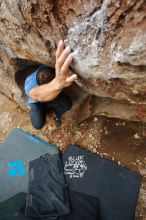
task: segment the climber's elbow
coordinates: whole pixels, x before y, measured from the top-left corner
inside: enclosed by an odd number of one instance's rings
[[[31,99],[39,101],[39,97],[37,91],[34,89],[32,89],[29,94],[29,96]]]

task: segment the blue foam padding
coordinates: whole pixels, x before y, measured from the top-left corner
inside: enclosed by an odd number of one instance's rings
[[[33,160],[47,153],[51,154],[55,154],[58,153],[58,148],[54,145],[50,144],[43,140],[38,137],[26,132],[21,129],[16,128],[11,131],[4,143],[0,145],[0,202],[1,202],[21,192],[22,192],[26,193],[28,188],[29,172],[29,161]]]

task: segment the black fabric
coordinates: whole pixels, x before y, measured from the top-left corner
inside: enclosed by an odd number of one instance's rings
[[[71,214],[58,218],[58,220],[99,220],[99,202],[98,198],[91,196],[80,193],[75,192],[71,190],[69,190],[70,203],[71,207]]]
[[[70,145],[65,151],[62,157],[63,162],[64,166],[64,171],[67,182],[69,186],[69,190],[71,190],[99,198],[100,207],[99,214],[100,212],[99,220],[134,220],[135,211],[140,184],[140,176],[134,172],[127,169],[123,168],[112,162],[105,160],[86,151],[78,147]]]
[[[47,106],[56,114],[56,116],[60,118],[62,115],[72,107],[72,102],[68,96],[63,92],[61,92],[55,99],[49,102],[48,102]]]
[[[45,125],[46,121],[46,117],[47,111],[46,105],[45,103],[35,102],[37,103],[33,103],[29,104],[30,108],[30,117],[32,125],[35,129],[40,130]]]
[[[62,92],[53,100],[49,102],[43,103],[38,102],[29,104],[30,108],[30,116],[31,122],[33,127],[38,130],[42,129],[46,122],[46,115],[49,113],[53,112],[56,114],[57,120],[56,118],[56,123],[57,125],[61,125],[61,122],[60,117],[67,111],[72,107],[72,103],[68,96]]]
[[[39,158],[30,162],[29,165],[29,181],[28,194],[26,200],[26,207],[25,212],[26,216],[35,217],[39,217],[43,220],[55,219],[59,216],[69,214],[70,212],[69,200],[68,195],[67,187],[64,178],[64,176],[59,154],[51,155],[47,154]]]
[[[28,218],[24,216],[24,211],[23,213],[22,208],[25,202],[26,194],[24,193],[20,193],[8,199],[1,203],[0,204],[0,219],[3,220],[32,220],[32,218]]]

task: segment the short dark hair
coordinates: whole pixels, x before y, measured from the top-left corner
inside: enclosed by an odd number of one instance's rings
[[[48,83],[53,80],[53,79],[55,76],[55,69],[50,67],[46,67],[48,68],[45,68],[39,71],[36,77],[38,84],[40,85]]]

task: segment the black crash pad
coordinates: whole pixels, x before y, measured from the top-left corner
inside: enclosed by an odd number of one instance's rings
[[[99,202],[98,198],[84,194],[77,192],[75,192],[71,190],[69,190],[69,194],[71,210],[71,213],[68,215],[57,218],[57,220],[100,220],[99,217]]]
[[[135,211],[140,184],[140,176],[136,173],[122,167],[110,161],[105,160],[86,151],[76,146],[70,145],[65,151],[62,157],[63,164],[64,168],[65,177],[68,184],[70,190],[97,197],[99,200],[99,220],[134,220]]]
[[[50,144],[35,136],[20,129],[15,129],[14,128],[5,141],[1,146],[0,144],[0,202],[2,202],[7,199],[21,192],[27,193],[28,188],[29,176],[29,161],[31,161],[47,153],[50,154],[54,154],[58,153],[58,150],[56,146]],[[18,165],[23,165],[23,169],[22,171]],[[13,176],[9,175],[12,174],[19,174],[15,176]]]
[[[24,204],[26,196],[26,194],[24,193],[20,193],[16,195],[1,203],[0,204],[0,219],[3,220],[33,220],[30,218],[28,218],[24,216],[23,211]]]

